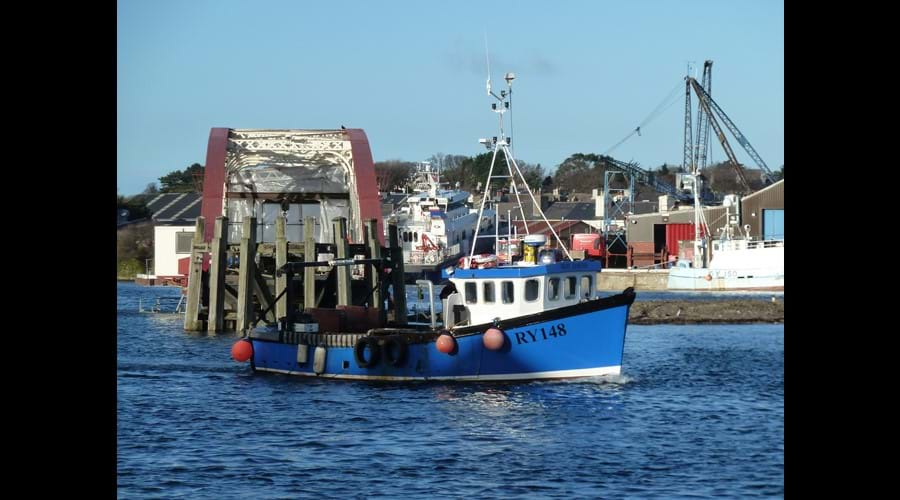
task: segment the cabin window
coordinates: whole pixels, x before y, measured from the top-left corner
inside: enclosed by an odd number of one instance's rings
[[[539,296],[539,280],[535,279],[530,279],[525,282],[525,300],[531,302],[537,300]]]
[[[483,301],[486,303],[494,303],[495,301],[494,286],[494,282],[484,282],[483,287]]]
[[[176,233],[176,247],[175,252],[179,254],[185,253],[190,254],[192,250],[192,246],[194,234],[193,230],[190,232],[180,232]]]
[[[417,232],[414,232],[413,235],[413,241],[418,241],[418,236]]]
[[[592,283],[592,279],[590,275],[585,275],[581,277],[581,292],[584,298],[590,298],[593,292]]]
[[[473,304],[477,303],[477,283],[470,282],[465,284],[465,299],[467,304]]]
[[[576,297],[577,291],[576,293],[577,282],[575,276],[567,276],[565,283],[566,283],[565,290],[565,299],[572,299]]]
[[[502,291],[502,302],[505,304],[510,304],[514,302],[514,285],[512,281],[503,281],[501,285]]]
[[[548,299],[554,301],[559,299],[560,285],[560,278],[555,277],[549,279],[548,286]]]

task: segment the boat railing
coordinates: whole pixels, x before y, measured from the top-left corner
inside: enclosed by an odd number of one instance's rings
[[[149,301],[146,308],[142,297],[139,297],[139,304],[138,313],[165,313],[180,314],[184,313],[185,305],[185,297],[182,293],[179,297],[155,297]]]
[[[784,247],[784,239],[779,240],[758,240],[754,241],[750,240],[735,240],[715,241],[713,247],[713,251],[724,251],[746,249],[754,249],[771,248]]]
[[[409,261],[410,264],[436,264],[442,262],[447,259],[460,254],[461,250],[460,244],[457,243],[448,247],[445,247],[434,250],[414,250],[408,253]]]

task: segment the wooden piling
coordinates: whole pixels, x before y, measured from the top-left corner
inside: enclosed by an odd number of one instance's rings
[[[254,270],[253,280],[251,284],[252,290],[260,304],[262,310],[267,312],[262,319],[274,323],[276,320],[275,313],[272,307],[274,301],[274,297],[268,287],[268,285],[260,269],[257,266]],[[256,318],[251,318],[251,323]]]
[[[228,218],[219,215],[215,221],[215,230],[211,244],[210,258],[209,301],[209,308],[207,332],[223,332],[224,319],[225,283],[227,238]]]
[[[400,243],[398,228],[395,222],[390,222],[388,226],[389,248],[393,268],[391,272],[393,292],[393,298],[395,311],[394,318],[396,324],[401,325],[407,325],[406,289],[405,291],[403,256],[402,247]]]
[[[279,269],[288,262],[288,243],[286,237],[285,226],[286,222],[284,217],[277,217],[275,226],[276,236],[275,255],[276,269]],[[287,294],[281,295],[289,285],[285,274],[279,275],[276,271],[275,286],[275,297],[282,296],[277,301],[275,308],[275,318],[280,319],[286,317],[290,306],[287,302]]]
[[[368,284],[373,291],[371,297],[370,307],[377,307],[382,317],[385,312],[380,284],[380,280],[382,265],[378,264],[374,264],[369,267],[369,279]],[[381,247],[377,232],[377,219],[370,219],[366,221],[366,240],[369,250],[369,258],[374,259],[381,259]]]
[[[316,217],[306,217],[304,224],[304,258],[305,262],[315,262],[317,259],[316,250],[315,231]],[[304,269],[304,309],[316,308],[315,283],[315,268],[309,267]]]
[[[351,270],[349,266],[337,266],[337,305],[352,305],[351,282]],[[343,217],[337,217],[332,220],[333,231],[337,253],[336,259],[347,259],[349,252],[349,243],[347,240],[347,219]]]
[[[204,217],[201,216],[196,219],[195,231],[192,243],[191,258],[190,262],[188,291],[186,303],[184,326],[184,331],[200,331],[202,328],[202,323],[199,319],[199,315],[202,287],[202,266],[204,251],[204,238],[205,224]]]
[[[253,320],[253,284],[255,272],[256,228],[256,217],[245,217],[243,221],[240,249],[240,261],[238,285],[238,299],[236,331],[242,334],[246,334]]]

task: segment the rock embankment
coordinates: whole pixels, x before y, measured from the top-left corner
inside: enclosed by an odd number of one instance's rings
[[[628,323],[641,325],[658,324],[738,323],[784,323],[784,302],[780,300],[774,302],[758,300],[731,300],[697,301],[665,300],[661,301],[636,301],[631,308]]]

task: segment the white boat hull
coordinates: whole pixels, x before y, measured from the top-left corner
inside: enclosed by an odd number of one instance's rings
[[[668,290],[711,290],[716,291],[739,290],[767,290],[784,291],[784,240],[747,241],[743,239],[723,242],[714,242],[712,260],[708,268],[698,268],[677,266],[669,270]]]
[[[674,268],[669,271],[668,282],[668,290],[699,290],[718,291],[741,290],[759,290],[784,291],[784,270],[775,270],[767,268],[719,269],[695,268]]]

